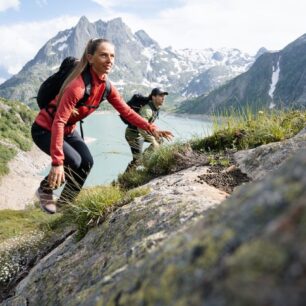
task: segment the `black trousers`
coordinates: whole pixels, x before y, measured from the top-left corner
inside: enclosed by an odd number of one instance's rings
[[[58,201],[59,204],[71,203],[79,193],[84,184],[87,177],[93,165],[93,158],[87,146],[76,130],[74,132],[64,137],[63,147],[64,157],[64,165],[66,182],[62,192]],[[34,143],[44,152],[50,155],[51,139],[51,132],[34,123],[31,132]],[[52,191],[48,183],[48,175],[42,181],[40,185],[44,192],[51,193]]]

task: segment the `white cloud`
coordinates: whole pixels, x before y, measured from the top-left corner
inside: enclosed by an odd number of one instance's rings
[[[47,5],[47,0],[36,0],[36,4],[40,7],[42,7],[46,5]]]
[[[23,23],[7,26],[0,26],[0,42],[6,42],[1,45],[0,52],[1,64],[11,74],[15,74],[20,71],[20,70],[25,63],[34,57],[40,48],[51,38],[56,35],[59,31],[70,28],[76,25],[79,18],[75,17],[64,16],[59,18],[54,19],[43,22],[35,22]]]
[[[306,29],[306,19],[304,16],[306,9],[306,1],[302,0],[258,0],[254,1],[236,0],[185,0],[182,6],[161,11],[158,17],[147,18],[118,11],[114,12],[108,11],[108,17],[112,18],[120,16],[133,30],[144,29],[152,38],[156,40],[164,47],[171,45],[176,48],[206,48],[210,47],[214,48],[227,47],[238,48],[249,53],[254,54],[260,47],[264,46],[273,50],[282,48],[295,39],[304,33],[304,29]],[[105,0],[92,0],[102,5],[111,7],[111,1]]]
[[[91,0],[91,1],[96,3],[103,7],[104,8],[110,8],[130,3],[134,3],[140,0]]]
[[[4,84],[5,79],[0,77],[0,86],[3,82]]]
[[[20,3],[20,1],[18,0],[1,0],[0,3],[0,12],[6,11],[7,10],[11,8],[15,9],[19,9]]]

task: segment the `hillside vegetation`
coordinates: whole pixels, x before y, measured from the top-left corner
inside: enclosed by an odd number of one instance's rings
[[[31,149],[32,144],[30,132],[30,127],[33,122],[35,114],[29,107],[22,103],[15,101],[11,101],[1,98],[0,99],[0,177],[8,173],[8,169],[7,165],[8,161],[12,159],[16,154],[18,150],[27,151]]]

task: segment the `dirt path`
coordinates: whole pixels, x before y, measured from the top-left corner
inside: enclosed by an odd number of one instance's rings
[[[32,205],[35,198],[35,192],[42,178],[39,173],[50,164],[50,157],[43,153],[34,145],[33,146],[32,150],[28,152],[19,152],[13,160],[9,162],[10,173],[0,180],[0,209],[11,209],[18,210],[23,209],[28,205]]]

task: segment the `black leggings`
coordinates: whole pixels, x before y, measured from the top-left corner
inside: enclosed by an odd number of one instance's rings
[[[87,146],[76,130],[74,132],[64,137],[63,147],[64,157],[64,164],[66,183],[58,201],[60,203],[71,203],[79,193],[93,165],[93,158]],[[34,143],[44,152],[50,155],[51,139],[51,132],[34,123],[31,130]],[[40,185],[44,192],[51,193],[52,191],[48,183],[48,175],[42,181]]]

